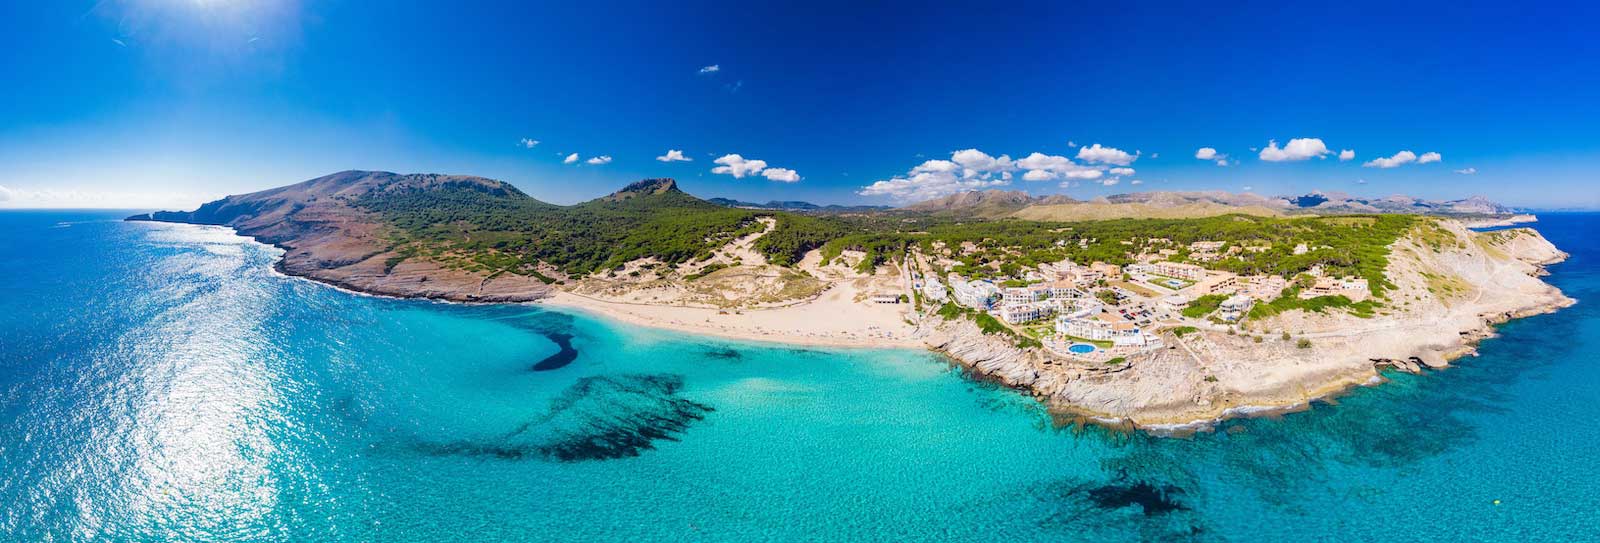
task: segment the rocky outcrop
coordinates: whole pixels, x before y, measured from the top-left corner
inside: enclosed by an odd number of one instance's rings
[[[1446,368],[1453,359],[1474,354],[1477,342],[1494,335],[1494,326],[1507,320],[1553,311],[1574,302],[1539,278],[1545,266],[1567,257],[1531,228],[1475,233],[1457,221],[1429,219],[1432,230],[1402,239],[1393,246],[1388,274],[1397,287],[1378,314],[1366,319],[1344,313],[1312,314],[1293,312],[1260,322],[1237,334],[1205,329],[1180,337],[1166,335],[1167,348],[1131,355],[1128,365],[1101,368],[1051,359],[1041,351],[1018,349],[999,336],[985,336],[970,321],[933,321],[928,346],[951,357],[974,373],[1031,393],[1057,413],[1076,414],[1098,423],[1163,431],[1203,428],[1223,418],[1295,409],[1352,387],[1381,382],[1379,371],[1389,369],[1415,373]]]
[[[158,212],[131,216],[128,220],[231,226],[240,234],[281,248],[286,252],[276,268],[284,273],[374,295],[470,302],[515,302],[536,300],[547,296],[551,288],[534,278],[513,274],[492,274],[448,268],[424,259],[405,258],[393,251],[385,236],[389,229],[378,216],[355,205],[361,198],[377,192],[427,191],[442,188],[467,188],[502,197],[529,198],[507,183],[479,177],[424,174],[401,175],[387,172],[345,171],[283,187],[212,201],[191,212]]]
[[[930,349],[946,354],[973,372],[1011,387],[1030,390],[1039,381],[1040,371],[1038,367],[1043,358],[1040,353],[1021,349],[996,336],[983,334],[975,324],[963,319],[936,323],[925,341]]]

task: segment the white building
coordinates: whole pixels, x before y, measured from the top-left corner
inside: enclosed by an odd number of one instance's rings
[[[1192,281],[1202,281],[1207,275],[1207,269],[1192,264],[1163,261],[1150,264],[1149,271],[1154,274]]]
[[[1235,294],[1222,302],[1219,307],[1218,314],[1221,319],[1228,322],[1235,322],[1239,320],[1250,310],[1253,305],[1254,301],[1251,297],[1243,294]]]
[[[1039,301],[1035,302],[1005,305],[999,311],[1001,318],[1008,323],[1017,324],[1042,320],[1050,317],[1056,314],[1061,305],[1053,301]]]
[[[1302,290],[1299,297],[1305,299],[1323,296],[1343,295],[1354,301],[1363,301],[1370,295],[1368,279],[1362,278],[1336,278],[1320,277],[1312,287]]]
[[[950,279],[951,287],[956,303],[974,309],[987,310],[993,307],[996,301],[1000,299],[1000,290],[993,283],[986,281],[966,281],[956,276],[952,275]]]
[[[944,284],[936,278],[930,276],[926,277],[921,289],[922,295],[930,300],[941,303],[948,299],[948,291]]]
[[[1096,306],[1093,311],[1079,311],[1057,318],[1056,329],[1058,333],[1073,337],[1097,341],[1110,341],[1119,346],[1143,346],[1148,341],[1136,323],[1130,321],[1116,313],[1104,311],[1102,307]]]

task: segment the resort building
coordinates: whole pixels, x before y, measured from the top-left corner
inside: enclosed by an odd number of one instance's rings
[[[1087,295],[1070,281],[1056,281],[1042,285],[1050,290],[1049,297],[1055,299],[1075,299],[1083,297]]]
[[[1120,277],[1123,272],[1120,266],[1103,262],[1095,262],[1089,267],[1090,271],[1101,273],[1103,277],[1109,278]]]
[[[1002,303],[1007,306],[1012,305],[1029,303],[1042,300],[1048,298],[1049,292],[1048,288],[1042,289],[1038,289],[1031,287],[1013,287],[1005,288],[1002,294]]]
[[[998,310],[1003,321],[1013,324],[1018,324],[1046,319],[1056,314],[1060,308],[1060,304],[1052,301],[1033,302],[1007,305]]]
[[[1150,264],[1150,273],[1158,275],[1193,281],[1202,281],[1207,275],[1207,270],[1205,268],[1192,264],[1162,261]]]
[[[948,291],[944,284],[940,282],[936,277],[926,277],[921,289],[922,295],[932,301],[942,303],[948,299]]]
[[[1189,249],[1193,252],[1202,253],[1213,253],[1219,251],[1226,242],[1220,241],[1201,241],[1192,243],[1189,245]]]
[[[1249,296],[1241,294],[1235,294],[1222,302],[1219,307],[1218,312],[1218,316],[1223,320],[1229,322],[1235,322],[1239,320],[1250,310],[1255,301]]]
[[[1119,346],[1138,346],[1145,345],[1147,340],[1137,324],[1128,320],[1117,313],[1104,311],[1102,307],[1094,307],[1090,312],[1080,311],[1058,318],[1056,325],[1057,332],[1067,336],[1096,341],[1110,341]]]
[[[1230,273],[1223,272],[1206,278],[1195,285],[1192,291],[1200,295],[1231,294],[1240,289],[1242,285],[1241,279],[1237,276]]]
[[[1249,296],[1260,301],[1272,300],[1278,298],[1288,286],[1288,281],[1282,277],[1274,275],[1256,275],[1242,278],[1242,287],[1238,292]]]
[[[1354,301],[1366,300],[1370,293],[1368,280],[1364,278],[1339,278],[1319,277],[1314,285],[1301,291],[1299,297],[1305,299],[1326,296],[1342,295]]]
[[[876,294],[869,297],[869,299],[872,303],[881,304],[899,304],[902,296],[890,294]]]
[[[966,281],[957,276],[950,276],[951,289],[956,303],[973,309],[986,310],[991,309],[996,301],[1000,299],[999,288],[987,281]]]

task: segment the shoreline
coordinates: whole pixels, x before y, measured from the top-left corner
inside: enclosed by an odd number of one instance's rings
[[[1314,403],[1389,381],[1381,375],[1385,366],[1420,374],[1419,368],[1445,369],[1451,361],[1476,353],[1477,344],[1496,335],[1494,327],[1511,320],[1552,313],[1577,303],[1550,286],[1556,296],[1528,306],[1478,314],[1476,325],[1458,331],[1449,345],[1424,345],[1416,348],[1438,353],[1439,362],[1419,364],[1416,355],[1407,363],[1375,358],[1365,364],[1349,364],[1322,372],[1317,381],[1286,382],[1251,391],[1233,390],[1204,404],[1184,403],[1179,399],[1140,407],[1125,416],[1099,411],[1065,400],[1001,372],[994,363],[997,359],[969,361],[944,349],[952,342],[974,340],[980,343],[994,339],[958,332],[938,346],[928,332],[950,334],[936,325],[911,326],[902,317],[886,329],[873,324],[862,330],[863,323],[889,324],[886,318],[869,316],[870,310],[890,309],[897,313],[901,305],[875,306],[852,301],[842,308],[836,295],[829,304],[822,298],[787,306],[733,311],[705,308],[607,301],[551,288],[539,298],[523,300],[455,299],[423,293],[397,294],[370,291],[348,282],[296,272],[285,265],[292,250],[221,225],[198,225],[226,227],[236,235],[281,251],[270,268],[274,274],[307,281],[359,296],[453,304],[541,305],[601,317],[620,323],[701,336],[780,345],[872,349],[915,349],[939,354],[979,378],[991,380],[1043,403],[1053,418],[1066,417],[1110,428],[1136,429],[1161,437],[1180,437],[1214,429],[1230,419],[1272,417],[1308,409]],[[1565,260],[1565,254],[1530,263],[1540,269]],[[835,327],[818,327],[825,322]]]
[[[818,327],[815,323],[782,323],[776,322],[803,319],[806,314],[832,309],[812,302],[772,308],[739,310],[735,313],[709,308],[626,303],[602,300],[556,289],[550,296],[529,303],[581,311],[605,317],[622,323],[690,334],[738,340],[805,346],[929,350],[923,342],[915,337],[909,326],[899,326],[892,330],[852,332],[847,329],[866,320],[835,322],[839,326],[831,329]]]

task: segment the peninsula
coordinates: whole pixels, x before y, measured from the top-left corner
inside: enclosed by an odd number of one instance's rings
[[[1374,200],[1319,194],[1282,198],[1216,193],[1141,193],[1087,201],[995,191],[966,193],[898,209],[703,200],[682,192],[671,179],[645,179],[604,197],[567,207],[542,202],[501,181],[469,176],[346,171],[271,190],[223,198],[189,212],[155,212],[128,219],[220,225],[282,248],[281,272],[372,294],[469,302],[538,302],[590,311],[629,323],[742,339],[821,345],[930,348],[978,374],[1031,394],[1057,412],[1155,430],[1191,427],[1262,409],[1288,409],[1380,378],[1384,367],[1416,372],[1464,356],[1501,321],[1565,307],[1574,302],[1540,279],[1544,267],[1567,257],[1531,228],[1475,231],[1468,227],[1532,221],[1482,199],[1430,202],[1402,197]]]

